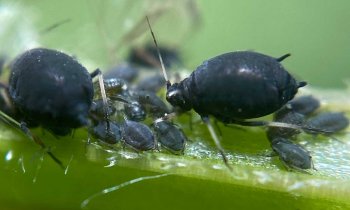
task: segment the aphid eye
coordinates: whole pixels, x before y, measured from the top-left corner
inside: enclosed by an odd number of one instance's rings
[[[175,90],[168,91],[167,96],[166,96],[169,101],[173,101],[176,104],[183,104],[184,102],[182,95],[180,91],[175,89]]]

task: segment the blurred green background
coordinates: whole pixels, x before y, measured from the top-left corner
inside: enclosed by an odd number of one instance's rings
[[[146,13],[162,6],[169,9],[153,24],[160,43],[176,46],[181,49],[187,69],[194,69],[204,60],[225,52],[239,50],[253,50],[277,57],[288,52],[294,55],[284,62],[288,69],[299,78],[307,81],[312,85],[326,87],[345,87],[344,80],[349,78],[350,57],[350,28],[347,22],[350,18],[350,6],[347,0],[327,1],[310,0],[306,2],[301,0],[291,1],[280,1],[276,0],[266,1],[251,0],[239,1],[214,1],[204,0],[196,2],[201,22],[191,21],[196,18],[195,11],[190,9],[187,0],[174,1],[136,0],[128,1],[122,0],[94,2],[89,0],[63,1],[43,1],[37,0],[15,1],[2,0],[1,4],[19,9],[16,11],[6,11],[19,18],[15,21],[2,24],[0,41],[2,53],[12,51],[20,46],[33,46],[34,42],[29,43],[30,39],[40,40],[40,44],[45,46],[64,50],[76,55],[80,58],[86,58],[100,67],[106,66],[106,46],[113,45],[120,41],[120,37],[136,22],[143,19]],[[38,30],[44,29],[50,25],[68,18],[72,21],[40,37],[31,33],[31,26]],[[119,43],[120,49],[120,57],[123,57],[123,48],[128,48],[130,43]],[[8,21],[5,9],[2,5],[2,21]],[[14,34],[5,33],[4,30],[15,32]]]
[[[350,59],[350,28],[347,22],[350,18],[350,2],[345,0],[331,1],[322,0],[268,1],[251,0],[239,1],[216,1],[204,0],[195,2],[198,8],[194,8],[193,2],[186,0],[171,1],[155,0],[119,0],[112,1],[74,0],[47,1],[37,0],[0,0],[0,53],[5,54],[10,60],[25,49],[40,46],[62,50],[75,56],[91,70],[99,67],[105,69],[114,63],[122,60],[131,46],[139,45],[151,40],[144,21],[144,15],[149,14],[159,43],[173,46],[181,50],[186,68],[193,70],[204,60],[225,52],[239,50],[253,50],[277,57],[289,52],[293,56],[282,63],[299,79],[307,81],[312,87],[333,88],[344,88],[349,75]],[[264,159],[263,164],[250,163],[243,154],[243,167],[237,171],[251,174],[241,182],[239,177],[227,177],[227,172],[212,172],[208,167],[221,163],[219,158],[212,160],[204,155],[200,161],[187,157],[157,154],[134,160],[117,159],[117,165],[112,167],[104,167],[112,162],[108,151],[87,152],[85,142],[87,138],[84,129],[76,133],[73,139],[69,137],[57,139],[44,132],[45,142],[53,147],[55,153],[66,163],[72,160],[68,174],[64,174],[37,146],[6,126],[1,124],[0,147],[0,181],[2,188],[0,195],[0,209],[79,209],[82,201],[93,194],[107,188],[141,176],[148,176],[166,172],[178,174],[147,181],[124,188],[116,192],[95,199],[89,204],[87,209],[168,209],[259,209],[263,208],[278,209],[347,209],[350,204],[328,185],[318,188],[312,183],[337,183],[337,187],[349,185],[342,180],[349,180],[348,167],[338,169],[345,175],[341,178],[323,179],[320,175],[321,182],[302,182],[311,178],[309,175],[286,172],[277,160]],[[222,139],[228,150],[244,154],[256,154],[270,148],[261,130],[251,132],[226,130]],[[189,131],[183,118],[185,131],[193,141],[208,139],[207,145],[211,142],[203,125],[196,126],[196,131]],[[208,162],[209,166],[185,167],[184,172],[161,161],[172,159],[192,163]],[[140,29],[147,32],[134,41],[122,41],[123,37],[137,22],[141,21]],[[67,19],[71,21],[49,32],[41,33],[48,26]],[[265,170],[269,173],[276,173],[272,181],[264,182],[260,172]],[[290,181],[295,184],[302,183],[306,185],[299,191],[288,191],[291,186]],[[155,11],[160,11],[164,14],[156,18],[151,14]],[[45,158],[41,166],[40,159]]]

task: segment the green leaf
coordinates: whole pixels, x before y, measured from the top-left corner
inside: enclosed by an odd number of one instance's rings
[[[177,120],[190,139],[184,155],[179,156],[157,151],[140,154],[120,148],[110,148],[96,144],[87,144],[88,135],[85,128],[77,130],[72,137],[56,138],[39,128],[34,130],[57,157],[70,167],[66,172],[56,165],[40,147],[19,132],[3,123],[0,124],[0,176],[1,184],[0,201],[1,209],[79,209],[88,198],[85,209],[271,209],[350,209],[349,191],[350,187],[350,135],[346,132],[335,136],[339,141],[320,136],[316,138],[303,134],[296,139],[311,152],[317,170],[306,173],[287,171],[276,156],[272,158],[263,155],[271,149],[262,128],[226,128],[221,125],[223,145],[227,152],[233,171],[226,169],[205,128],[198,118],[190,130],[187,117],[183,116]],[[288,65],[296,70],[298,74],[319,84],[338,85],[339,79],[347,75],[347,46],[348,36],[343,26],[338,28],[334,21],[349,19],[345,1],[331,6],[325,3],[295,1],[283,2],[275,0],[270,2],[248,1],[240,3],[206,1],[199,5],[203,12],[203,28],[198,29],[199,38],[187,40],[178,39],[178,32],[186,31],[189,24],[185,21],[178,21],[178,10],[171,10],[172,22],[160,21],[160,27],[154,27],[160,40],[166,40],[184,48],[185,59],[192,69],[206,58],[232,49],[255,49],[271,54],[284,53],[287,48],[297,57]],[[136,9],[125,10],[112,2],[96,4],[86,1],[58,1],[29,1],[5,1],[0,3],[0,15],[2,22],[0,33],[0,49],[11,59],[28,47],[41,46],[64,50],[78,56],[79,60],[91,69],[110,65],[109,54],[106,49],[126,31],[128,22],[117,19],[126,14],[132,23],[143,17],[145,9],[139,1],[135,1]],[[348,117],[350,113],[349,91],[343,90],[311,88],[303,90],[302,94],[311,94],[322,100],[322,111],[345,111]],[[39,31],[52,24],[68,18],[72,20],[48,35],[39,35]],[[96,18],[102,18],[110,38],[105,42],[95,23]],[[319,20],[309,33],[303,33],[310,29],[310,24],[301,24],[310,18]],[[101,195],[113,186],[122,187],[117,190]],[[316,14],[334,14],[326,17],[327,22]],[[180,29],[174,25],[187,25]],[[305,69],[317,69],[313,71],[304,72]],[[155,177],[164,174],[168,176]]]
[[[0,138],[1,168],[2,191],[0,197],[2,205],[9,209],[33,208],[37,209],[54,208],[76,209],[89,197],[103,190],[132,180],[159,174],[169,174],[167,176],[140,181],[110,193],[93,197],[87,205],[85,209],[143,208],[164,209],[162,208],[179,209],[230,207],[253,209],[257,208],[314,209],[326,209],[349,208],[350,170],[349,134],[341,134],[336,136],[339,141],[323,137],[314,138],[307,135],[298,136],[299,143],[307,142],[306,148],[311,152],[317,171],[310,171],[311,174],[292,171],[287,171],[276,157],[271,158],[262,154],[269,148],[262,128],[229,129],[222,127],[224,145],[227,150],[233,170],[226,168],[209,138],[205,127],[200,122],[194,123],[194,130],[190,131],[186,122],[187,117],[182,117],[182,124],[191,141],[188,143],[185,154],[180,156],[154,151],[140,154],[119,148],[108,148],[95,143],[87,144],[87,135],[84,129],[78,130],[73,137],[55,138],[39,129],[35,130],[58,157],[69,166],[66,175],[37,145],[25,138],[21,134],[3,125]],[[349,112],[348,91],[316,90],[306,89],[307,94],[311,93],[316,97],[321,98],[324,105],[321,111],[332,110]]]

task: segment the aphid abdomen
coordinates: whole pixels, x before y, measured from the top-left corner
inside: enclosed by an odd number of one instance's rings
[[[10,97],[15,106],[19,111],[24,121],[41,125],[51,130],[59,135],[65,133],[64,130],[69,130],[87,124],[87,117],[92,102],[93,94],[93,87],[90,74],[83,66],[71,57],[63,53],[53,50],[38,48],[27,51],[19,56],[14,62],[11,67],[11,74],[9,82],[9,89]]]

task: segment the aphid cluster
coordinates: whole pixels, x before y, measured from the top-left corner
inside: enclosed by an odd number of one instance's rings
[[[292,100],[274,114],[274,121],[306,127],[305,132],[314,135],[321,134],[312,129],[320,130],[323,135],[331,135],[348,127],[349,121],[343,113],[339,112],[333,112],[315,113],[320,106],[320,102],[312,96],[303,96]],[[307,169],[314,168],[313,165],[312,158],[309,151],[308,151],[300,145],[295,143],[292,141],[300,132],[300,130],[278,127],[270,127],[267,131],[267,136],[271,144],[273,151],[278,155],[281,160],[288,168],[299,169]]]
[[[154,61],[156,54],[159,58],[164,75],[155,74],[144,79],[138,79],[139,71],[135,64],[125,63],[110,70],[103,76],[99,68],[90,74],[87,70],[73,58],[59,51],[42,48],[29,50],[18,56],[10,65],[11,73],[8,85],[1,84],[1,88],[8,93],[9,104],[4,97],[0,97],[0,104],[3,118],[19,128],[43,147],[43,142],[29,131],[28,127],[41,126],[58,136],[68,135],[75,128],[86,126],[93,137],[110,145],[121,143],[137,151],[157,150],[159,144],[174,154],[182,154],[185,148],[186,137],[179,127],[172,123],[167,116],[192,110],[199,114],[206,125],[226,165],[230,167],[223,148],[210,121],[210,116],[225,124],[236,124],[244,126],[268,126],[267,135],[273,149],[287,166],[298,169],[312,168],[311,156],[308,151],[290,140],[302,130],[314,134],[331,134],[348,126],[348,119],[341,113],[325,113],[315,116],[311,116],[319,106],[319,102],[311,97],[303,97],[293,100],[299,88],[305,86],[306,82],[298,81],[281,65],[281,61],[290,56],[290,53],[277,58],[255,52],[245,51],[229,52],[204,61],[190,76],[177,83],[171,84],[166,73],[161,51],[157,43],[150,25],[156,48],[147,47],[142,52],[138,49],[129,59],[139,65],[160,66]],[[167,86],[166,99],[172,106],[171,108],[155,93],[165,85]],[[172,62],[180,64],[179,58],[165,50],[168,58],[165,65],[170,66]],[[248,120],[268,115],[274,113],[274,122]],[[57,163],[62,164],[51,152],[47,152]],[[12,121],[6,114],[21,122]],[[99,81],[92,82],[97,77]]]
[[[121,141],[124,145],[128,146],[137,151],[144,151],[157,149],[157,142],[173,153],[183,153],[186,141],[186,137],[181,130],[176,125],[161,118],[170,113],[169,108],[159,96],[157,96],[153,89],[142,89],[136,84],[134,85],[131,83],[134,79],[127,81],[121,78],[108,76],[104,81],[104,86],[106,94],[107,106],[104,106],[102,99],[96,99],[93,103],[90,113],[93,120],[93,125],[90,130],[94,137],[104,142],[111,144],[115,144]],[[128,73],[120,71],[130,71],[130,66],[124,69],[116,68],[112,70],[116,71],[119,73],[107,72],[107,75],[127,75]],[[151,120],[151,128],[144,123],[149,119]],[[96,85],[96,92],[99,93],[99,86]],[[133,68],[133,71],[138,71]],[[107,118],[104,114],[107,113]],[[151,83],[154,82],[149,79]],[[106,113],[104,109],[108,110]]]

